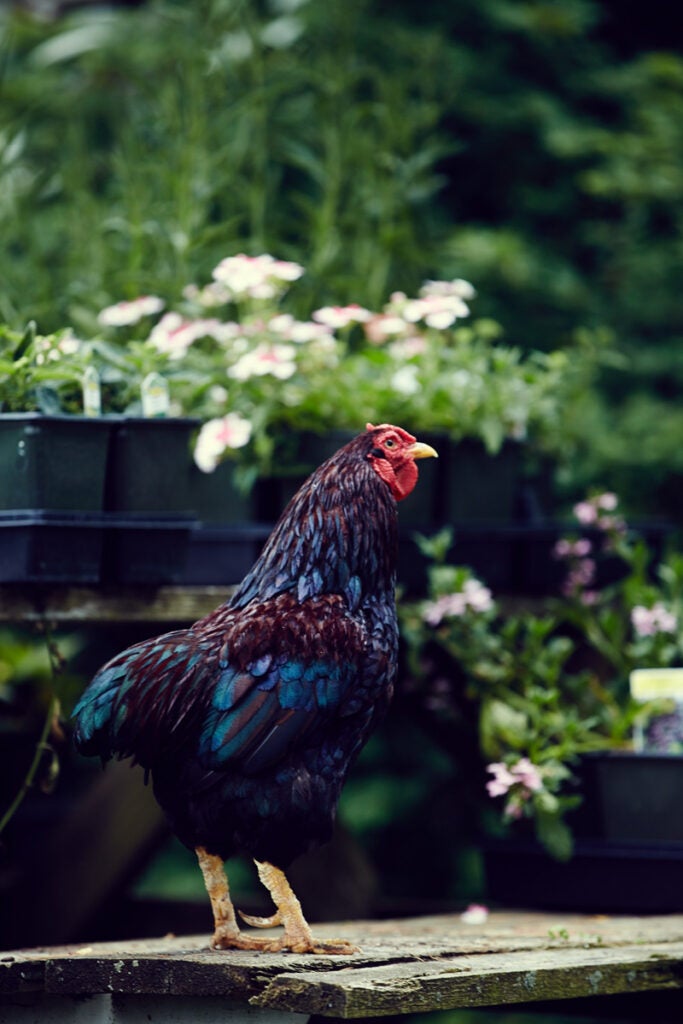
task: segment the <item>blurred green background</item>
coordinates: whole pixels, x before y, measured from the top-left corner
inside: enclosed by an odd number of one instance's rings
[[[683,307],[679,298],[683,245],[683,39],[674,11],[661,2],[644,7],[614,0],[458,0],[450,3],[370,0],[159,0],[121,5],[25,0],[0,10],[0,318],[17,327],[34,317],[42,329],[92,327],[94,313],[108,303],[150,292],[172,298],[189,279],[204,280],[219,259],[234,252],[267,252],[303,263],[308,272],[297,293],[300,304],[355,301],[377,309],[394,289],[414,290],[425,277],[466,277],[478,289],[477,314],[500,320],[511,343],[550,349],[587,330],[600,338],[607,352],[598,386],[581,412],[582,452],[563,473],[566,486],[578,493],[588,482],[618,490],[630,511],[679,516],[683,486],[683,413],[678,402],[683,378]]]

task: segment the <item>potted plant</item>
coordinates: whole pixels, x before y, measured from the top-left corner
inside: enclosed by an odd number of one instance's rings
[[[4,581],[94,582],[98,579],[102,539],[101,515],[103,507],[110,423],[82,411],[94,411],[88,388],[91,361],[86,346],[68,330],[45,336],[38,335],[33,322],[21,333],[0,325],[0,540],[3,556],[0,560],[0,578]]]
[[[150,333],[149,344],[166,353],[184,377],[177,394],[185,412],[207,420],[220,420],[229,412],[238,414],[251,425],[250,438],[242,452],[208,443],[209,432],[200,436],[199,461],[206,470],[219,463],[223,454],[251,467],[252,476],[290,478],[289,492],[320,460],[313,438],[326,438],[331,432],[356,433],[365,420],[403,422],[418,434],[439,438],[440,464],[428,487],[419,491],[423,507],[418,511],[407,501],[403,520],[427,526],[455,521],[504,522],[519,515],[521,456],[532,438],[536,447],[556,452],[566,440],[565,410],[585,385],[593,363],[586,350],[525,353],[503,341],[500,326],[486,319],[469,320],[474,288],[466,281],[428,281],[414,299],[396,292],[378,313],[355,305],[321,307],[302,320],[281,309],[290,286],[304,272],[301,266],[264,257],[229,256],[215,268],[211,284],[186,289],[181,312],[167,313]],[[489,467],[503,483],[495,494],[485,478]]]
[[[683,665],[683,556],[673,553],[655,565],[645,542],[631,534],[619,514],[615,495],[602,493],[576,505],[579,530],[556,544],[556,557],[566,570],[562,596],[548,603],[544,615],[527,608],[511,610],[465,567],[447,564],[448,533],[422,543],[432,560],[428,598],[401,607],[402,632],[407,656],[407,689],[411,703],[455,759],[463,755],[479,766],[475,774],[481,826],[492,836],[485,849],[491,895],[500,900],[552,906],[597,907],[620,909],[671,909],[671,893],[659,883],[683,872],[683,855],[677,801],[683,779],[681,748],[639,754],[633,741],[646,722],[672,710],[671,700],[635,700],[629,690],[629,676],[636,669]],[[601,560],[619,560],[622,574],[605,584],[600,576]],[[634,881],[635,875],[649,868],[654,880],[649,890]],[[651,793],[649,801],[636,797],[639,774]],[[579,531],[591,527],[592,541]],[[502,814],[494,813],[502,799]]]

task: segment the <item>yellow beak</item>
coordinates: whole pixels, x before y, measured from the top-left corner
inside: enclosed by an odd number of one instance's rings
[[[432,457],[438,458],[438,453],[433,447],[425,443],[419,442],[415,442],[408,450],[408,454],[414,459],[420,459]]]

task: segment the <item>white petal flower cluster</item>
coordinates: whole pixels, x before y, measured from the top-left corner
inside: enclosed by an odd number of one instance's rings
[[[226,450],[236,450],[246,445],[251,438],[252,424],[238,413],[232,412],[223,417],[213,419],[202,425],[196,444],[194,454],[195,462],[200,470],[208,473],[214,470]]]
[[[123,301],[105,308],[98,313],[98,321],[101,325],[114,327],[123,326],[129,326],[137,323],[146,316],[153,315],[161,311],[164,307],[164,302],[161,298],[151,295],[145,295],[130,301]]]
[[[253,257],[240,254],[223,259],[213,271],[214,280],[224,286],[232,299],[248,298],[257,299],[273,299],[279,296],[287,285],[302,276],[305,268],[294,262],[278,260],[268,254]]]

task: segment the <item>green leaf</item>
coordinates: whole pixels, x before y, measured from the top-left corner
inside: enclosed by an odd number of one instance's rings
[[[543,812],[537,809],[535,813],[535,828],[537,839],[556,860],[565,861],[570,859],[573,853],[574,843],[571,831],[562,818],[556,814]]]
[[[36,329],[36,325],[35,321],[30,321],[27,325],[20,341],[13,354],[13,359],[16,363],[27,353],[35,341]]]
[[[486,755],[494,757],[499,756],[503,747],[510,747],[516,750],[523,749],[528,738],[528,717],[524,712],[516,710],[501,700],[484,700],[482,707],[480,719],[480,736],[482,748]]]

